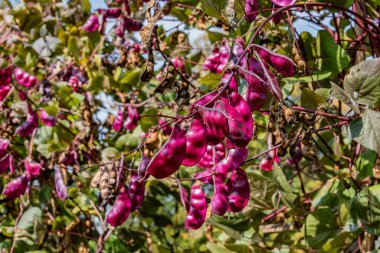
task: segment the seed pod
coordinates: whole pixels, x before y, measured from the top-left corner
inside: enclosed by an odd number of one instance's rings
[[[63,201],[64,200],[67,198],[67,188],[64,182],[63,176],[62,175],[61,170],[59,165],[54,165],[54,171],[55,183],[55,187],[56,193],[59,199]]]
[[[228,133],[228,124],[226,116],[223,114],[221,110],[213,108],[207,108],[202,106],[198,106],[198,110],[201,115],[204,122],[207,128],[207,136],[208,144],[213,145],[215,145],[219,143],[224,140]]]
[[[165,120],[161,118],[159,120],[159,126],[163,128],[162,129],[161,128],[163,135],[167,136],[170,135],[173,129],[171,126],[166,124],[167,123],[166,120]]]
[[[124,123],[124,128],[131,131],[135,129],[137,126],[139,118],[137,109],[136,108],[132,106],[128,106],[127,109],[128,112],[127,117]]]
[[[295,71],[295,63],[289,58],[283,55],[275,53],[266,49],[266,48],[256,45],[254,45],[254,46],[262,60],[269,64],[270,65],[278,71],[282,76],[287,77],[294,76],[296,72]]]
[[[0,139],[0,157],[3,157],[5,153],[5,152],[8,147],[10,143],[9,140],[5,139]]]
[[[279,6],[283,7],[287,6],[292,5],[297,1],[295,0],[272,0],[273,3]]]
[[[185,158],[182,163],[183,165],[188,166],[193,166],[198,163],[205,153],[207,148],[207,131],[205,126],[199,118],[194,118],[192,122],[190,127],[186,133],[186,153]]]
[[[252,135],[252,116],[250,123],[251,123],[250,127],[247,127],[246,123],[241,114],[236,110],[234,106],[230,105],[227,99],[221,98],[219,102],[216,107],[220,109],[224,112],[227,117],[228,127],[228,137],[233,143],[239,147],[245,147],[250,142]]]
[[[235,42],[235,43],[232,50],[233,54],[233,55],[232,59],[234,64],[236,64],[238,59],[239,59],[244,52],[245,50],[245,44],[244,40],[240,37],[236,37]],[[246,69],[247,65],[247,61],[246,56],[242,56],[244,57],[240,60],[239,65],[240,66],[244,69]],[[239,73],[241,74],[243,73],[239,68]]]
[[[190,110],[192,110],[196,108],[198,106],[204,106],[208,103],[207,107],[214,107],[212,106],[216,103],[215,102],[208,104],[209,102],[216,97],[218,93],[217,91],[213,91],[213,92],[208,93],[203,96],[200,98],[192,105]]]
[[[4,173],[9,169],[10,169],[11,160],[11,156],[12,158],[14,157],[9,154],[5,155],[1,155],[0,162],[0,174],[3,173]]]
[[[228,208],[228,190],[226,185],[225,185],[223,181],[223,177],[219,174],[218,174],[214,176],[214,195],[211,202],[211,212],[219,215],[222,216],[227,212]]]
[[[39,163],[27,160],[24,160],[24,165],[25,169],[30,176],[38,176],[40,172],[41,168],[41,165]]]
[[[117,8],[112,8],[104,10],[99,10],[100,12],[98,13],[104,14],[105,18],[118,18],[120,17],[122,12],[121,9]]]
[[[222,41],[221,46],[215,45],[213,50],[211,54],[206,59],[203,66],[205,70],[209,70],[214,73],[221,73],[227,65],[228,62],[230,57],[230,48],[227,39],[224,38]]]
[[[248,149],[246,148],[238,148],[234,149],[230,149],[226,158],[217,164],[215,166],[214,170],[219,173],[224,174],[233,171],[241,165],[246,159],[248,155]]]
[[[125,17],[123,18],[124,20],[124,28],[128,30],[129,31],[140,31],[142,29],[143,25],[141,22]]]
[[[77,92],[78,90],[79,84],[79,80],[77,76],[76,75],[72,75],[74,76],[71,76],[68,82],[68,83],[72,88],[74,92]]]
[[[0,101],[2,101],[8,94],[11,88],[10,84],[12,79],[12,71],[10,67],[5,68],[1,69],[0,70]]]
[[[190,207],[185,220],[185,228],[188,229],[192,229],[194,230],[200,228],[204,222],[206,217],[207,208],[207,204],[205,195],[203,189],[198,185],[193,184],[191,189],[190,200]]]
[[[258,7],[258,0],[246,0],[244,6],[245,18],[247,22],[252,22],[256,19]]]
[[[237,84],[236,79],[233,75],[232,77],[230,76],[234,74],[233,73],[231,70],[226,70],[221,80],[221,83],[223,86],[227,84],[228,80],[229,81],[228,86],[228,91],[231,92],[238,92],[238,88]]]
[[[119,107],[117,115],[114,120],[113,125],[114,126],[112,126],[115,131],[119,132],[121,129],[123,124],[124,110],[120,107]]]
[[[254,89],[255,90],[259,89],[260,90],[265,90],[266,85],[262,82],[265,80],[265,77],[261,67],[260,62],[256,59],[252,57],[249,57],[248,60],[247,69],[250,73],[246,72],[245,71],[244,76],[250,88]]]
[[[197,166],[204,169],[208,169],[212,168],[215,164],[219,163],[225,156],[225,146],[222,142],[214,146],[208,145],[205,153],[201,159],[197,164]],[[215,147],[215,152],[214,150]],[[214,160],[215,158],[215,162]]]
[[[180,198],[182,204],[186,210],[188,212],[190,208],[190,202],[187,190],[183,186],[179,184],[179,188]]]
[[[33,111],[30,105],[28,103],[28,109],[27,120],[20,126],[16,129],[15,133],[20,135],[21,137],[25,138],[32,134],[34,131],[38,126],[38,117],[37,113]]]
[[[26,175],[21,175],[7,184],[3,192],[4,195],[8,198],[12,199],[17,198],[24,194],[26,191],[30,180],[29,177],[25,176]]]
[[[85,32],[92,33],[98,30],[99,26],[99,20],[97,15],[96,14],[92,14],[83,26],[83,29]]]
[[[274,163],[272,158],[268,156],[265,157],[261,159],[263,160],[260,161],[259,168],[265,171],[272,171],[273,169],[273,167]]]
[[[38,79],[34,76],[24,71],[17,67],[16,67],[14,71],[14,76],[18,83],[19,83],[25,87],[27,88],[35,86],[38,83]]]
[[[150,160],[151,160],[149,156],[145,155],[144,152],[141,151],[141,158],[138,169],[138,174],[140,178],[144,178],[145,176],[147,167],[150,162]]]
[[[181,73],[186,74],[186,72],[184,64],[182,58],[181,58],[177,56],[178,57],[176,57],[171,60],[173,64],[174,67],[178,69]]]
[[[143,180],[141,180],[136,172],[132,171],[131,174],[131,178],[128,190],[130,196],[131,202],[131,211],[137,210],[141,205],[144,199],[145,191],[145,184]]]
[[[230,179],[230,182],[227,184],[231,186],[231,190],[229,195],[228,198],[228,210],[234,212],[241,212],[246,206],[248,202],[250,195],[250,186],[247,177],[246,173],[243,169],[239,168],[233,172]]]
[[[57,118],[48,114],[45,110],[41,108],[39,111],[40,111],[40,118],[42,123],[47,126],[51,127],[55,126],[57,122]]]
[[[186,147],[186,139],[185,132],[176,125],[173,129],[172,133],[168,140],[158,153],[152,159],[147,168],[147,173],[158,179],[162,179],[171,175],[178,170],[185,157]]]
[[[247,135],[251,140],[254,131],[253,130],[255,126],[255,124],[253,120],[252,115],[249,104],[245,101],[243,97],[237,92],[230,92],[229,95],[230,104],[232,105],[241,116],[243,118],[246,130],[245,131]]]
[[[122,225],[127,219],[128,218],[131,211],[132,204],[131,201],[130,196],[127,190],[123,187],[120,192],[115,202],[113,207],[107,215],[106,220],[106,222],[115,227]]]

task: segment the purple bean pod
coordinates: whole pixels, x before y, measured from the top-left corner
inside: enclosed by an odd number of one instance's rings
[[[228,198],[228,210],[232,212],[241,212],[246,206],[249,200],[250,194],[250,186],[247,177],[246,173],[243,169],[239,168],[233,172],[231,176],[230,181],[228,184],[230,188],[230,192]]]
[[[207,131],[206,127],[199,118],[194,118],[189,128],[186,133],[186,151],[185,158],[182,163],[182,164],[186,166],[193,166],[198,163],[205,153],[207,148]]]
[[[123,187],[120,192],[115,202],[113,207],[109,212],[106,217],[106,222],[111,225],[115,227],[122,225],[127,219],[129,217],[131,210],[132,205],[130,197],[130,195],[127,190]]]
[[[147,168],[147,173],[158,179],[160,179],[168,177],[178,170],[183,161],[185,157],[186,147],[186,140],[185,131],[181,129],[177,125],[173,127],[173,131],[171,135],[165,144],[161,149],[152,159]]]
[[[224,179],[222,175],[217,173],[214,177],[214,193],[213,197],[211,201],[211,212],[219,215],[222,216],[227,212],[228,208],[228,191],[227,187],[224,183]]]
[[[131,177],[129,186],[128,191],[130,196],[131,202],[131,212],[132,212],[138,209],[141,205],[144,199],[145,193],[145,184],[143,180],[142,179],[141,181],[139,176],[136,172],[132,171],[131,173]]]
[[[59,165],[55,165],[54,168],[55,187],[56,193],[59,199],[63,201],[64,200],[67,198],[67,188],[64,182],[63,176]]]
[[[122,129],[123,123],[124,111],[122,107],[119,107],[117,114],[115,118],[112,126],[114,130],[118,132]]]
[[[213,145],[215,145],[219,143],[224,140],[228,133],[228,124],[227,119],[223,112],[220,109],[203,107],[204,106],[198,106],[198,110],[207,128],[207,136],[208,144]]]
[[[207,208],[207,204],[205,195],[203,189],[198,185],[193,184],[191,189],[190,200],[190,207],[185,220],[185,228],[195,230],[201,227],[205,220],[206,216]]]
[[[14,199],[19,197],[25,193],[29,184],[30,180],[30,178],[25,175],[22,175],[18,177],[9,182],[5,187],[3,193],[6,197],[10,199]]]

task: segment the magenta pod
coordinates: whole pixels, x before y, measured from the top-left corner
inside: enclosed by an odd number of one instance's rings
[[[207,208],[207,204],[205,195],[203,189],[198,185],[193,184],[191,189],[190,200],[190,207],[185,220],[185,228],[188,229],[192,229],[194,230],[200,228],[204,222],[206,217]]]
[[[131,211],[137,210],[141,205],[144,199],[145,193],[145,184],[143,180],[141,180],[136,172],[132,171],[131,173],[131,177],[129,186],[128,191],[130,196],[131,202]]]
[[[183,186],[179,184],[179,188],[180,198],[182,204],[186,210],[188,212],[190,209],[190,202],[187,190]]]
[[[115,131],[119,132],[122,128],[123,124],[124,111],[120,106],[117,113],[117,114],[115,118],[112,126]]]
[[[63,201],[64,200],[67,198],[67,188],[64,182],[63,176],[61,171],[60,166],[56,165],[55,164],[54,169],[55,187],[56,193],[59,199]]]
[[[168,177],[178,170],[183,161],[185,157],[186,147],[186,140],[185,131],[181,129],[176,125],[173,129],[172,133],[168,140],[158,153],[153,157],[147,168],[147,173],[158,179],[160,179]]]
[[[297,1],[295,0],[272,0],[273,3],[279,6],[283,7],[292,5]]]
[[[9,168],[10,170],[10,163],[11,163],[10,159],[11,155],[9,154],[5,155],[2,155],[0,159],[0,174],[3,173],[5,173]]]
[[[172,127],[169,125],[165,123],[167,123],[166,120],[165,120],[161,118],[159,120],[159,126],[162,127],[162,131],[163,135],[167,136],[171,134],[172,130]]]
[[[138,174],[140,178],[144,178],[146,174],[146,170],[148,165],[149,164],[151,159],[147,156],[142,153],[144,152],[141,152],[141,157],[140,162],[138,168]]]
[[[227,39],[224,38],[222,41],[221,46],[215,45],[213,50],[211,54],[206,59],[203,66],[205,70],[209,70],[214,73],[221,73],[227,65],[228,62],[230,57],[230,48]]]
[[[286,77],[294,76],[296,73],[295,67],[296,67],[295,63],[289,58],[283,55],[272,52],[265,48],[258,45],[254,45],[254,46],[262,60],[273,67],[275,69],[283,76]]]
[[[223,112],[220,109],[203,107],[204,106],[198,106],[198,110],[207,128],[207,136],[208,144],[213,145],[215,145],[219,143],[224,140],[228,133],[228,124],[227,119]]]
[[[228,189],[226,185],[223,183],[224,179],[222,175],[218,174],[214,176],[214,193],[213,197],[211,201],[211,212],[219,215],[222,216],[227,212],[228,208]]]
[[[256,90],[251,88],[252,87],[248,87],[245,95],[245,99],[247,102],[251,111],[258,110],[260,110],[264,105],[266,101],[267,97],[267,91],[259,89]]]
[[[118,18],[120,17],[122,13],[121,9],[117,8],[109,8],[111,9],[101,10],[101,14],[102,13],[104,14],[106,18]]]
[[[250,122],[251,128],[247,127],[246,121],[243,118],[241,114],[237,111],[235,107],[231,105],[226,98],[221,98],[216,108],[220,108],[227,116],[228,127],[229,131],[228,133],[228,137],[233,143],[239,147],[243,147],[247,146],[251,139],[252,136],[252,118]]]
[[[141,22],[125,17],[124,18],[124,28],[129,31],[140,31],[142,29],[143,25]]]
[[[6,150],[9,146],[10,143],[8,139],[0,139],[0,157],[2,158],[4,155]]]
[[[181,73],[186,74],[185,66],[184,65],[182,58],[181,58],[177,56],[178,57],[176,57],[171,60],[173,64],[173,66],[181,72]]]
[[[223,86],[227,84],[228,80],[229,81],[228,86],[228,91],[231,92],[238,92],[238,87],[235,76],[230,77],[233,74],[231,70],[226,70],[221,80],[221,83]]]
[[[215,164],[219,163],[225,156],[225,146],[223,142],[220,143],[214,146],[208,145],[206,149],[206,151],[204,155],[198,163],[197,166],[204,169],[208,169],[212,168]],[[215,151],[214,150],[215,147]],[[214,155],[215,152],[215,156]],[[215,162],[214,160],[215,158]]]
[[[83,26],[83,29],[85,32],[92,33],[98,30],[99,26],[99,20],[97,15],[96,14],[92,14]]]
[[[256,18],[257,17],[258,5],[259,5],[258,0],[246,0],[244,6],[245,18],[247,22],[253,22]]]
[[[207,104],[206,108],[207,107],[213,107],[213,106],[215,103],[215,101],[214,101],[210,103],[210,101],[214,99],[217,96],[218,92],[216,90],[209,93],[208,93],[201,97],[196,101],[192,105],[190,110],[192,110],[196,108],[198,106],[205,106]]]
[[[128,106],[127,109],[127,113],[128,111],[127,117],[124,123],[124,128],[126,128],[128,130],[134,130],[137,126],[139,118],[137,109],[136,108],[132,106]]]
[[[10,83],[11,83],[12,75],[12,71],[10,67],[8,67],[6,68],[0,69],[0,101],[2,101],[8,94],[11,88]]]
[[[25,169],[30,176],[38,176],[40,174],[41,166],[39,163],[27,160],[24,160],[24,165]]]
[[[248,149],[246,148],[238,148],[234,149],[230,149],[227,154],[226,158],[217,164],[216,164],[214,169],[216,172],[224,174],[235,170],[247,159],[248,153]]]
[[[24,71],[17,67],[16,67],[14,72],[14,76],[18,83],[19,83],[25,87],[28,88],[35,86],[38,83],[38,79],[34,76]]]
[[[12,199],[17,198],[24,194],[26,191],[30,180],[29,177],[25,176],[26,175],[21,175],[7,184],[3,192],[4,195],[8,198]]]
[[[55,126],[57,122],[57,118],[48,114],[44,109],[40,109],[39,112],[40,110],[40,118],[42,123],[47,126],[51,127]]]
[[[28,103],[28,111],[27,120],[20,126],[16,129],[15,133],[20,135],[20,136],[24,138],[27,137],[33,133],[34,131],[38,126],[38,117],[37,113],[33,111],[30,105]]]
[[[238,92],[230,92],[229,95],[230,104],[232,105],[241,116],[244,122],[245,128],[245,132],[247,136],[249,139],[247,143],[248,144],[252,137],[253,133],[253,127],[254,123],[253,120],[250,106]]]
[[[198,163],[205,153],[207,148],[207,131],[205,126],[199,118],[194,118],[189,128],[186,133],[186,153],[185,158],[182,163],[183,165],[188,166],[193,166]]]
[[[115,202],[113,207],[109,212],[106,217],[106,222],[111,225],[115,227],[122,225],[127,219],[129,217],[131,210],[131,201],[130,196],[127,190],[123,187],[120,192]]]
[[[249,200],[250,194],[250,186],[247,177],[246,173],[243,169],[239,168],[233,172],[230,179],[230,182],[228,182],[230,193],[228,197],[228,210],[232,212],[241,212],[246,206]]]

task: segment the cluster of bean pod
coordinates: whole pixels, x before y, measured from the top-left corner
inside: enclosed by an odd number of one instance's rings
[[[225,38],[220,46],[216,45],[210,56],[205,60],[204,69],[217,73],[225,71],[218,89],[203,96],[193,103],[190,109],[190,116],[173,126],[171,134],[162,148],[151,158],[142,155],[138,173],[141,182],[149,176],[159,179],[170,177],[182,166],[197,166],[202,170],[193,176],[193,184],[189,195],[185,188],[179,184],[181,201],[187,211],[185,227],[189,229],[198,229],[205,222],[207,207],[207,199],[201,185],[213,184],[214,190],[210,205],[212,214],[223,215],[228,211],[233,212],[241,212],[247,205],[250,194],[250,187],[246,173],[241,167],[248,156],[247,146],[251,140],[255,126],[252,117],[252,111],[260,109],[263,105],[270,91],[279,101],[283,101],[281,92],[272,69],[285,77],[295,75],[295,64],[287,57],[270,51],[260,46],[254,45],[250,46],[249,50],[244,50],[244,41],[238,37],[233,48],[231,57],[231,50],[228,42]],[[130,195],[125,194],[123,189],[109,216],[118,218],[108,219],[110,223],[120,225],[121,220],[125,221],[130,212],[132,200]],[[245,94],[239,94],[235,73],[226,68],[231,58],[233,62],[232,66],[238,65],[239,73],[248,84],[248,88]],[[265,157],[267,164],[262,164],[262,168],[268,170],[272,169],[274,161],[278,161],[274,151],[272,159]],[[115,130],[120,129],[124,113],[120,110],[114,124]],[[239,57],[241,61],[237,64]],[[181,69],[179,63],[177,68]]]
[[[124,117],[125,113],[124,108],[120,107],[118,111],[112,126],[115,131],[121,131],[122,127],[122,126],[126,129],[131,131],[135,129],[137,126],[139,118],[138,112],[136,108],[132,106],[127,106],[126,115],[127,113],[126,117]]]
[[[117,19],[118,23],[115,30],[116,35],[123,38],[126,30],[131,32],[135,31],[139,31],[143,26],[142,22],[133,19],[129,17],[131,13],[129,6],[127,2],[123,3],[125,7],[123,12],[122,9],[117,7],[106,9],[99,9],[94,13],[90,16],[83,26],[83,30],[88,33],[92,33],[97,31],[100,29],[101,32],[103,32],[107,20],[112,19]],[[101,24],[98,17],[101,17],[102,22]]]

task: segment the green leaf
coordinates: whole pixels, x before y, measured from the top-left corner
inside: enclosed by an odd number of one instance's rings
[[[40,221],[40,220],[42,216],[42,212],[40,208],[31,206],[27,209],[21,217],[17,225],[17,226],[19,229],[28,230],[28,229],[33,227],[35,223],[35,222]]]
[[[312,206],[314,209],[322,205],[327,201],[332,198],[335,198],[336,196],[337,187],[339,186],[339,180],[335,178],[331,178],[333,179],[329,179],[321,188],[314,197],[312,201]]]
[[[223,246],[223,245],[219,243],[207,242],[207,249],[212,253],[223,253],[228,252],[228,249]]]
[[[318,32],[317,41],[317,54],[319,66],[320,70],[330,71],[334,77],[349,65],[350,59],[344,49],[335,43],[331,36],[328,32],[323,30]]]
[[[352,99],[344,90],[334,83],[331,83],[331,96],[341,101],[351,108],[355,113],[359,114],[360,112],[360,111],[355,101],[352,100]]]
[[[129,71],[126,72],[121,75],[121,77],[120,84],[122,88],[123,86],[124,85],[128,85],[133,86],[137,85],[140,81],[140,76],[142,73],[143,72],[141,68],[136,68],[136,69]]]
[[[345,76],[344,83],[344,89],[350,96],[356,102],[368,105],[372,105],[378,101],[380,97],[380,58],[364,61],[355,66],[350,69],[349,74]]]
[[[217,42],[222,40],[226,35],[222,33],[212,31],[208,30],[207,32],[209,40],[210,40],[211,44],[213,44]]]
[[[158,124],[158,117],[143,117],[140,121],[141,127],[144,132],[147,132],[150,128],[151,127]],[[152,108],[147,110],[142,114],[149,115],[156,115],[158,112],[158,110],[154,108]]]
[[[308,76],[292,77],[283,78],[282,80],[287,83],[295,84],[298,83],[306,83],[319,81],[327,79],[331,77],[331,72],[329,71],[314,71],[312,75]]]
[[[239,240],[241,238],[241,234],[240,232],[235,230],[230,227],[217,222],[215,220],[211,219],[210,221],[209,219],[209,223],[215,227],[220,229],[226,233],[227,235],[236,240]]]
[[[314,91],[308,88],[304,88],[302,91],[300,100],[303,107],[311,109],[316,109],[321,105],[326,102],[329,96],[330,89],[318,89]]]
[[[359,173],[358,175],[358,179],[363,179],[369,176],[370,177],[374,176],[373,175],[373,171],[372,170],[374,167],[377,156],[377,154],[375,151],[371,150],[366,150],[355,160],[355,164],[356,168]]]
[[[78,57],[80,55],[79,42],[78,38],[75,36],[70,36],[68,40],[68,44],[67,47],[69,51],[73,56]]]
[[[90,13],[91,11],[91,4],[89,0],[81,0],[82,6],[85,12]]]
[[[316,210],[312,213],[308,215],[305,222],[302,230],[306,236],[309,246],[313,248],[318,248],[322,246],[328,239],[334,236],[337,232],[339,228],[336,223],[336,218],[334,213],[332,209],[328,207],[324,207]]]
[[[198,79],[198,81],[199,83],[209,87],[212,89],[214,88],[220,83],[223,73],[220,74],[210,73],[205,76]]]
[[[112,147],[108,147],[104,149],[103,149],[101,153],[102,160],[103,162],[112,161],[120,156],[120,153],[116,148]]]
[[[380,112],[375,111],[371,110],[366,110],[361,118],[359,118],[349,123],[349,127],[351,138],[360,144],[379,153],[380,151]]]
[[[223,16],[224,11],[227,3],[227,0],[201,0],[202,8],[204,12],[208,15],[228,22]]]
[[[248,176],[251,190],[250,199],[249,205],[259,209],[269,210],[274,208],[273,202],[271,200],[272,196],[276,193],[277,189],[275,183],[269,178],[256,173],[249,173]]]
[[[48,57],[52,55],[55,51],[60,41],[58,38],[50,36],[45,36],[47,37],[40,38],[33,42],[32,46],[35,51],[41,56],[44,57]]]

